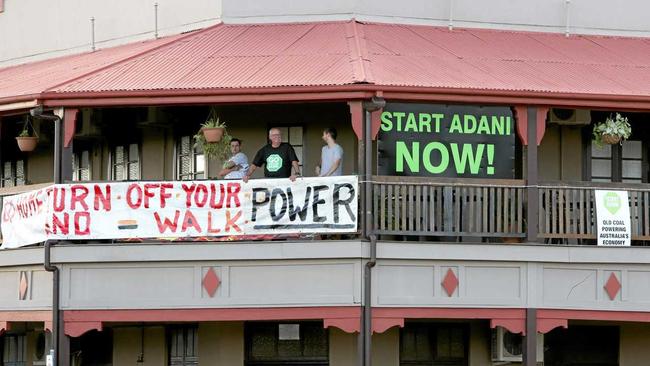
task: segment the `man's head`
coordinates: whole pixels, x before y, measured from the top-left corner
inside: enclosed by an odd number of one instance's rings
[[[270,139],[272,147],[277,147],[281,144],[282,140],[282,135],[280,130],[276,128],[271,128],[269,131],[269,141]]]
[[[232,138],[230,144],[230,150],[232,154],[233,156],[241,151],[241,140],[236,138]]]
[[[323,132],[322,139],[327,143],[333,142],[336,141],[337,136],[337,132],[335,128],[331,127],[327,127]]]

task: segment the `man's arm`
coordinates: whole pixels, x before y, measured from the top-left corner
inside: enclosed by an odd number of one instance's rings
[[[297,177],[301,176],[300,168],[299,163],[297,160],[293,160],[292,163],[292,168],[294,173],[291,175],[289,179],[293,182]]]
[[[236,167],[237,165],[238,164],[231,160],[229,160],[224,164],[223,169],[232,169]]]
[[[323,153],[321,151],[321,157],[319,162],[317,166],[316,167],[315,171],[317,176],[322,176],[323,157]]]
[[[247,183],[249,178],[257,168],[262,166],[263,163],[264,165],[264,159],[263,152],[264,148],[261,148],[256,154],[253,160],[250,165],[248,170],[244,176],[242,180]]]
[[[329,176],[334,173],[341,163],[342,159],[340,158],[336,160],[332,166],[329,171],[322,175],[323,176]]]
[[[225,162],[222,168],[222,169],[217,175],[218,178],[222,178],[224,177],[233,171],[239,170],[240,167],[233,161],[232,162],[232,157],[231,159]]]
[[[258,167],[254,164],[250,164],[250,166],[247,173],[245,174],[243,178],[243,182],[248,182],[249,178]]]
[[[226,167],[221,170],[218,174],[218,178],[222,178],[234,171],[237,171],[241,169],[242,168],[238,165],[235,165],[229,164],[230,167]]]

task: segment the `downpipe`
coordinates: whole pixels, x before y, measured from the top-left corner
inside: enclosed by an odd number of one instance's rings
[[[372,276],[372,269],[376,264],[376,252],[377,236],[373,234],[369,235],[370,251],[370,259],[364,267],[364,297],[363,316],[364,322],[363,335],[364,345],[364,366],[371,366],[372,348],[372,300],[371,296]]]
[[[60,273],[59,268],[51,263],[51,255],[52,247],[56,241],[47,239],[44,244],[44,268],[47,272],[51,272],[53,277],[52,308],[52,348],[49,352],[53,359],[53,365],[57,366],[63,364],[59,362],[60,348],[60,336],[62,328],[60,313],[60,296],[59,292],[60,282]],[[55,115],[43,114],[43,110],[42,106],[38,106],[30,110],[30,114],[36,118],[54,121],[54,184],[62,184],[62,168],[61,164],[62,160],[62,134],[61,117]]]
[[[363,106],[365,111],[362,137],[364,141],[364,153],[365,157],[364,176],[364,205],[363,209],[364,215],[364,239],[369,241],[370,245],[370,258],[364,267],[364,294],[363,299],[362,330],[363,350],[362,357],[363,361],[362,366],[371,366],[372,361],[372,270],[376,263],[376,252],[377,236],[374,234],[372,205],[373,199],[373,187],[372,183],[373,161],[372,129],[371,112],[382,109],[386,104],[383,98],[376,96],[369,101],[364,102]]]
[[[53,277],[52,308],[52,349],[50,350],[50,354],[53,358],[53,365],[59,365],[58,359],[59,351],[59,333],[61,329],[60,316],[60,308],[59,289],[60,273],[57,266],[52,265],[51,260],[51,249],[53,244],[53,240],[46,240],[44,246],[44,269],[49,272],[51,272]]]

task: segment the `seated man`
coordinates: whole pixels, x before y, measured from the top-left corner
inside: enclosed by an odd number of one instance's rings
[[[247,156],[241,152],[241,140],[234,138],[230,141],[230,146],[232,157],[224,163],[223,169],[218,173],[218,178],[231,179],[242,179],[245,175],[249,167]]]

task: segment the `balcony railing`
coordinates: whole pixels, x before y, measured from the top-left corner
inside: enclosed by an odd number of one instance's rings
[[[459,179],[375,176],[373,180],[373,232],[380,235],[503,238],[525,238],[527,233],[527,189],[523,180]],[[641,241],[650,241],[650,186],[642,184],[600,183],[584,182],[549,182],[538,185],[538,218],[531,218],[538,221],[538,241],[546,243],[595,244],[597,227],[594,192],[599,189],[628,191],[631,222],[631,238],[634,245],[642,245]]]
[[[627,191],[629,199],[632,245],[643,245],[650,240],[650,184],[636,184],[580,182],[542,182],[537,187],[537,204],[539,209],[535,218],[527,216],[528,202],[528,188],[523,180],[473,179],[408,177],[374,176],[373,183],[371,232],[375,234],[420,237],[439,237],[441,241],[464,237],[470,237],[505,241],[520,240],[527,236],[527,224],[535,221],[538,225],[538,243],[595,244],[597,231],[595,191],[599,189]],[[0,189],[0,205],[4,196],[41,188],[47,184]]]
[[[541,184],[539,190],[539,238],[558,239],[595,240],[597,228],[596,219],[596,208],[594,200],[594,191],[600,189],[628,191],[631,222],[631,240],[636,241],[650,240],[650,188],[644,184],[598,183],[586,182],[550,182]]]
[[[524,213],[525,186],[523,180],[498,180],[456,179],[374,176],[373,214],[374,233],[384,235],[446,236],[453,237],[467,236],[482,237],[526,237]]]

